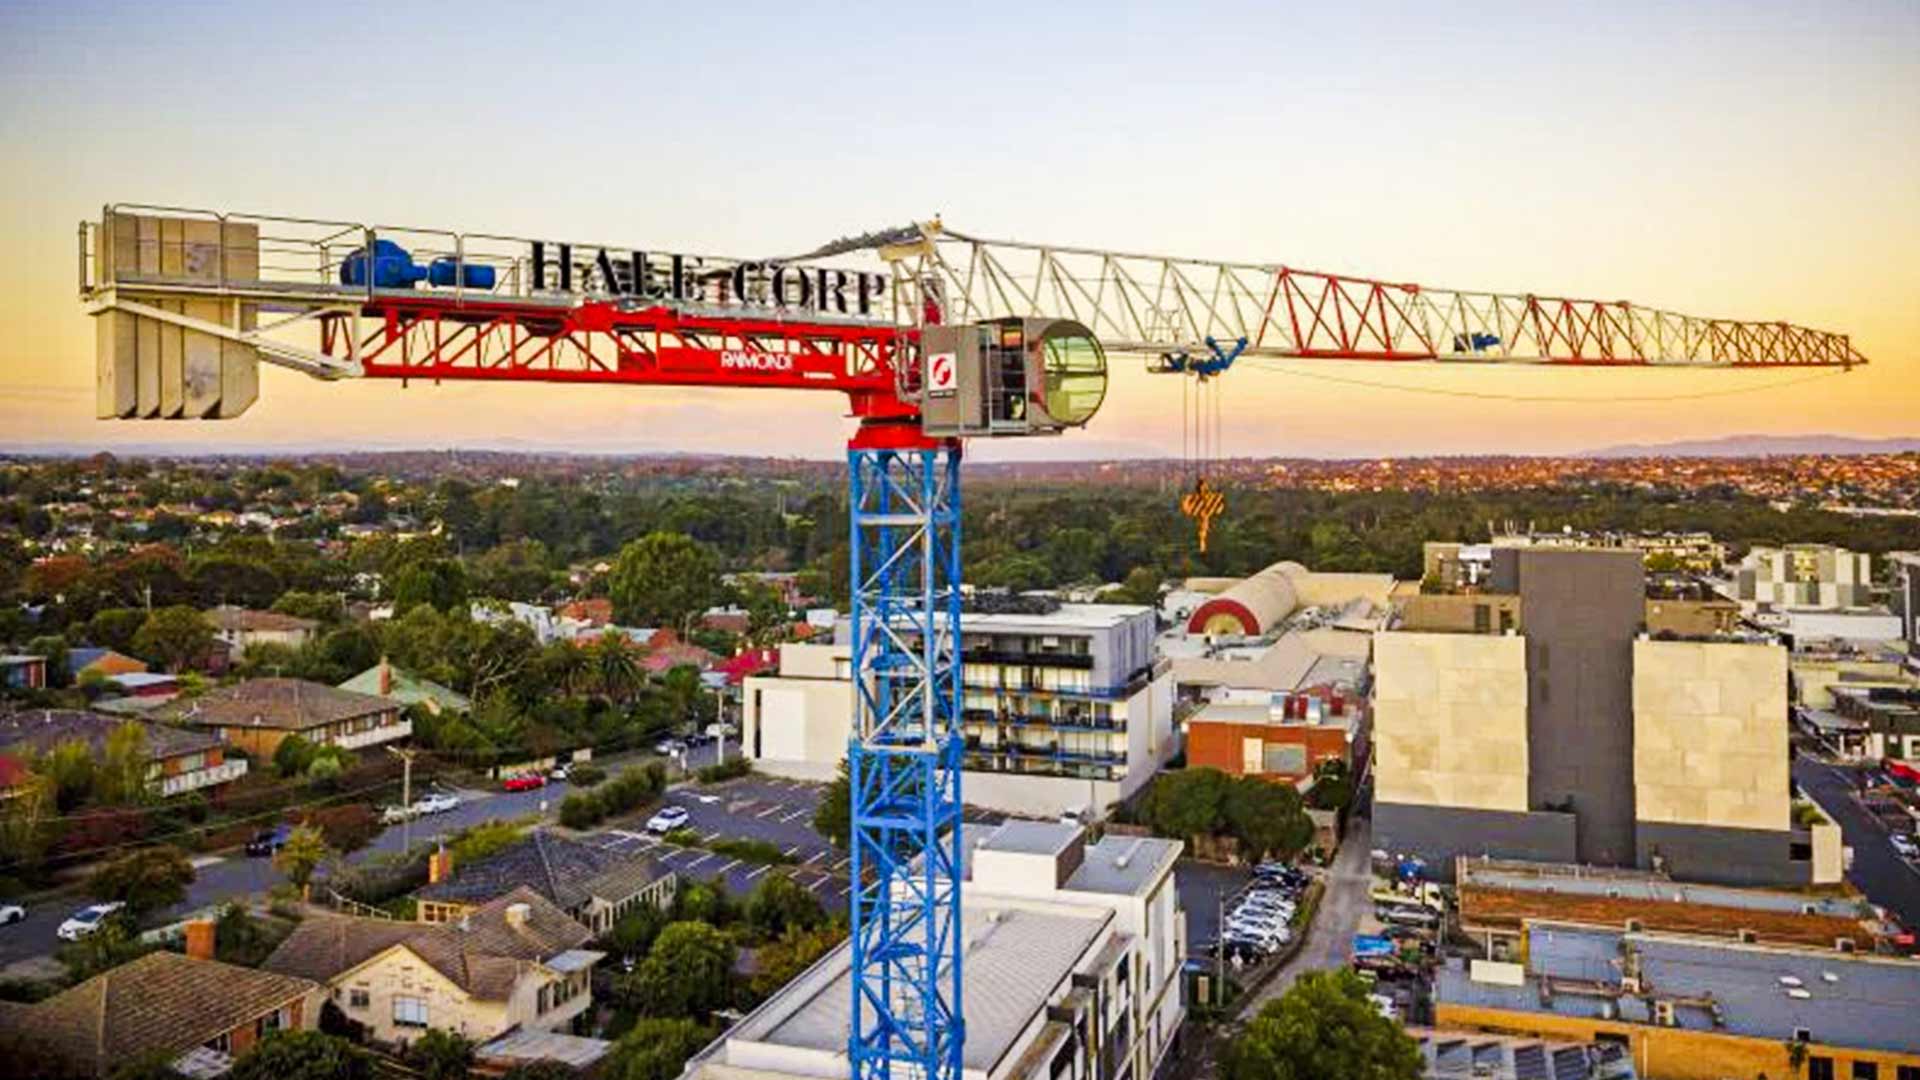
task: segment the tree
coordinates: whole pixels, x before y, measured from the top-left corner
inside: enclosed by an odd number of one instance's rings
[[[709,1042],[713,1034],[707,1027],[686,1019],[644,1018],[620,1038],[611,1052],[603,1075],[606,1080],[672,1080],[681,1075],[687,1060]]]
[[[311,1030],[282,1030],[271,1033],[237,1061],[227,1076],[231,1080],[374,1080],[376,1073],[373,1056],[343,1038]]]
[[[147,1054],[114,1070],[109,1076],[109,1080],[185,1080],[184,1074],[173,1069],[171,1063],[178,1055],[163,1053]]]
[[[1137,566],[1128,573],[1120,589],[1113,594],[1115,602],[1121,603],[1157,606],[1159,602],[1161,576],[1153,567]]]
[[[1351,803],[1354,793],[1349,766],[1343,759],[1331,758],[1320,763],[1315,770],[1313,786],[1309,790],[1306,797],[1307,805],[1315,809],[1341,811]]]
[[[99,760],[94,770],[93,785],[95,798],[115,806],[137,805],[149,801],[153,794],[148,779],[149,770],[153,763],[147,740],[147,732],[144,725],[129,720],[109,732],[103,743]]]
[[[318,829],[330,850],[348,854],[368,845],[385,829],[372,808],[364,803],[346,803],[313,810],[306,815],[305,823]],[[334,759],[324,758],[314,762],[315,766]]]
[[[37,772],[48,780],[58,809],[63,813],[73,810],[84,802],[93,792],[95,765],[90,745],[85,740],[73,739],[58,744],[40,758],[35,767]]]
[[[685,632],[695,618],[713,604],[720,594],[718,559],[712,550],[681,533],[655,532],[622,547],[610,575],[609,587],[616,621],[626,625],[675,627]]]
[[[331,854],[320,831],[310,825],[299,825],[292,830],[283,846],[273,857],[273,863],[305,897],[314,872]]]
[[[768,874],[755,886],[745,905],[745,920],[753,930],[767,938],[777,937],[791,930],[812,930],[826,921],[825,910],[812,892],[792,879],[780,874]]]
[[[1227,786],[1221,804],[1222,825],[1240,841],[1242,855],[1251,862],[1269,857],[1292,857],[1313,839],[1313,825],[1305,813],[1299,793],[1291,784],[1273,783],[1256,776],[1243,776]]]
[[[475,1058],[475,1045],[462,1035],[431,1027],[409,1044],[404,1054],[405,1063],[427,1080],[466,1080]]]
[[[145,623],[148,613],[140,608],[127,607],[104,609],[94,614],[87,624],[87,639],[94,645],[108,648],[125,653],[132,653],[134,637]]]
[[[280,777],[287,778],[304,775],[313,762],[318,746],[298,734],[286,735],[276,746],[273,756],[274,767]]]
[[[728,1006],[732,1000],[734,947],[727,936],[704,922],[683,921],[670,924],[659,933],[647,958],[630,974],[616,980],[616,990],[634,1011],[644,1016],[693,1018],[705,1022],[714,1010]]]
[[[42,860],[53,841],[58,807],[55,784],[43,773],[29,772],[17,781],[6,799],[0,801],[0,863],[5,865],[9,874],[22,876],[38,874],[42,868]]]
[[[610,701],[626,703],[644,681],[644,674],[630,639],[610,629],[589,645],[587,651],[587,660],[593,683]]]
[[[835,777],[822,793],[812,820],[814,830],[843,850],[849,847],[851,826],[849,763],[845,757],[839,763]]]
[[[341,622],[345,620],[345,608],[341,597],[337,594],[289,590],[281,595],[273,604],[271,611],[329,624]]]
[[[130,914],[137,918],[183,901],[196,875],[185,853],[171,845],[136,850],[95,870],[88,880],[88,892],[98,900],[123,902]]]
[[[259,921],[240,902],[230,902],[222,910],[215,923],[215,947],[217,959],[242,966],[256,967],[266,959],[276,943]]]
[[[178,671],[206,656],[212,649],[215,639],[213,627],[200,612],[189,606],[180,605],[158,609],[148,616],[131,642],[135,654],[170,671]]]
[[[755,955],[755,973],[749,982],[749,990],[755,1000],[766,1000],[845,939],[847,935],[843,925],[829,925],[811,930],[791,929],[778,939],[760,948]]]
[[[408,564],[398,572],[393,581],[393,602],[396,616],[416,606],[425,605],[443,613],[451,613],[466,608],[469,596],[469,583],[464,569],[457,560],[441,558],[423,558]]]
[[[1209,768],[1191,768],[1162,774],[1155,779],[1142,805],[1143,819],[1160,834],[1180,838],[1210,835],[1219,831],[1223,805],[1230,778],[1218,770]]]
[[[68,685],[71,677],[68,667],[69,644],[65,637],[60,635],[44,635],[31,639],[27,644],[27,654],[45,657],[46,685],[51,688],[62,688]]]
[[[96,929],[72,943],[61,947],[55,955],[65,967],[68,983],[76,984],[155,950],[158,946],[144,941],[132,932],[129,918],[123,911],[102,918]]]
[[[1366,985],[1352,971],[1344,970],[1307,972],[1280,998],[1267,1004],[1227,1048],[1222,1060],[1225,1080],[1318,1080],[1323,1077],[1355,1078],[1359,1080],[1419,1080],[1424,1064],[1416,1043],[1395,1022],[1381,1015],[1368,999]]]

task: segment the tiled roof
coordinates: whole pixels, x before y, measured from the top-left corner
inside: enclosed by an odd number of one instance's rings
[[[523,970],[587,943],[592,933],[535,891],[524,887],[510,891],[453,923],[422,924],[336,915],[316,915],[304,920],[264,963],[264,969],[327,982],[397,945],[405,948],[478,1000],[505,1001]],[[513,926],[506,917],[509,906],[527,904],[527,919],[523,925]]]
[[[465,867],[455,866],[451,877],[421,889],[417,895],[423,900],[483,904],[518,887],[528,887],[565,910],[573,910],[593,896],[615,903],[634,894],[666,873],[649,857],[639,854],[620,855],[538,828],[523,839]]]
[[[320,625],[317,621],[276,612],[246,609],[229,606],[220,606],[207,613],[208,618],[217,630],[233,632],[290,632],[315,629]]]
[[[196,699],[179,704],[168,710],[169,717],[180,723],[201,726],[257,726],[299,731],[361,716],[394,711],[397,707],[393,701],[298,679],[286,678],[261,678],[214,690]]]
[[[138,724],[144,729],[150,756],[156,760],[207,750],[219,745],[218,740],[205,733],[191,732],[118,716],[111,716],[89,711],[65,709],[33,709],[0,715],[0,749],[18,753],[46,753],[62,743],[83,739],[97,753],[112,732],[129,723]]]
[[[160,951],[148,954],[106,972],[39,1003],[0,1011],[0,1031],[87,1071],[102,1075],[130,1060],[151,1054],[175,1054],[192,1048],[317,989],[314,983],[304,978]]]

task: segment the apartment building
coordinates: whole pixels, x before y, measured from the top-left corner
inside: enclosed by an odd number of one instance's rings
[[[1868,607],[1871,602],[1871,556],[1826,544],[1791,544],[1784,547],[1752,547],[1739,565],[1734,576],[1735,597],[1745,606],[1826,610],[1841,610]]]
[[[1062,604],[1032,613],[968,613],[963,623],[962,724],[966,740],[965,795],[970,804],[1047,817],[1070,809],[1097,812],[1137,791],[1177,749],[1172,724],[1172,679],[1154,655],[1155,619],[1152,608],[1130,605]],[[746,755],[766,772],[812,779],[830,778],[844,755],[851,730],[852,698],[847,623],[841,622],[833,645],[789,644],[782,647],[779,674],[748,677],[744,682],[742,740]]]
[[[1906,645],[1910,666],[1920,673],[1920,552],[1898,552],[1890,555],[1894,571],[1894,598],[1901,622],[1901,636]]]
[[[961,1010],[968,1023],[961,1076],[969,1080],[1150,1080],[1174,1043],[1186,1016],[1180,968],[1186,950],[1185,923],[1172,876],[1182,844],[1158,838],[1108,836],[1095,843],[1076,825],[1014,821],[995,827],[967,826],[963,836],[962,931],[966,938]],[[850,945],[842,944],[688,1062],[682,1080],[767,1080],[847,1078],[848,1011],[852,994]]]
[[[1428,629],[1414,622],[1376,635],[1373,722],[1376,846],[1423,857],[1439,871],[1461,854],[1661,869],[1680,879],[1740,884],[1805,884],[1826,880],[1813,857],[1813,837],[1791,821],[1792,786],[1788,771],[1787,652],[1777,644],[1732,640],[1657,640],[1645,634],[1645,578],[1639,554],[1623,551],[1502,548],[1495,551],[1489,591],[1517,599],[1518,622],[1506,631]]]

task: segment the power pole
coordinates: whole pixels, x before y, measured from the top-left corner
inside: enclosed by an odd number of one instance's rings
[[[387,745],[384,750],[403,760],[403,795],[402,800],[403,854],[410,852],[411,818],[411,770],[416,750],[412,749],[401,750]]]

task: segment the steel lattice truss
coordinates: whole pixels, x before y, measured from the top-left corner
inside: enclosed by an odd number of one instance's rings
[[[1687,365],[1749,368],[1850,366],[1866,362],[1845,336],[1780,322],[1747,322],[1691,316],[1629,303],[1444,289],[1295,269],[1280,265],[1214,261],[979,239],[932,226],[923,226],[920,242],[893,245],[897,287],[916,291],[950,323],[1016,316],[1068,317],[1088,326],[1108,350],[1165,353],[1195,348],[1210,338],[1226,343],[1245,338],[1251,355],[1352,360],[1425,360],[1593,365]]]

